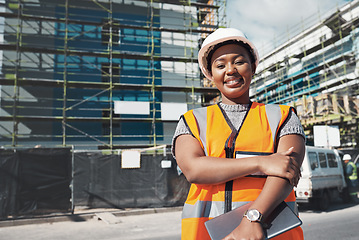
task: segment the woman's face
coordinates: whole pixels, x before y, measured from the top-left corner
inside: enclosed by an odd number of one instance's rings
[[[214,53],[211,59],[211,68],[212,78],[216,86],[222,94],[222,102],[226,104],[240,104],[238,103],[246,104],[250,102],[249,95],[249,88],[253,75],[255,71],[255,64],[251,63],[250,56],[248,50],[241,46],[236,44],[228,44],[230,45],[225,45],[217,49]]]

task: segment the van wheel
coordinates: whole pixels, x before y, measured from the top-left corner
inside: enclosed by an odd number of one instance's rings
[[[326,191],[324,191],[321,197],[317,201],[317,208],[322,211],[324,211],[328,210],[329,207],[331,202],[330,196],[328,192]]]

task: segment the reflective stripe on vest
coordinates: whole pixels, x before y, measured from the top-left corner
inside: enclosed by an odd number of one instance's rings
[[[209,218],[213,218],[222,214],[223,214],[224,210],[224,202],[222,201],[197,201],[194,205],[190,204],[185,204],[185,206],[182,213],[182,217],[183,219],[190,218],[197,218],[202,217]],[[297,214],[298,214],[298,209],[295,201],[291,201],[293,202],[287,202],[288,206]],[[235,209],[252,201],[248,201],[246,202],[232,202],[232,209]]]
[[[268,120],[271,129],[272,135],[272,139],[274,143],[277,140],[275,139],[279,124],[282,116],[280,107],[279,105],[269,104],[270,105],[266,105],[266,112]]]
[[[356,165],[352,162],[349,161],[348,164],[350,164],[353,169],[352,173],[348,178],[351,180],[357,180],[357,169]]]
[[[193,110],[193,114],[197,121],[199,133],[199,137],[201,142],[202,142],[203,148],[206,156],[209,156],[207,155],[206,140],[206,131],[205,131],[207,128],[207,109],[205,108],[200,108]]]

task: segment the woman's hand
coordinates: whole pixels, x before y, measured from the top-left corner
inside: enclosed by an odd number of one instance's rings
[[[251,222],[247,219],[244,217],[241,222],[239,226],[233,230],[230,234],[223,239],[224,240],[261,240],[265,239],[262,227],[260,223],[258,222]]]
[[[300,166],[299,163],[295,160],[294,156],[295,154],[293,146],[287,150],[288,151],[276,153],[265,157],[260,163],[260,167],[261,171],[267,175],[280,177],[288,179],[292,186],[296,186],[301,176]]]

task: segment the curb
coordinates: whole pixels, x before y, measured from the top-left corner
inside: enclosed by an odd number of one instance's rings
[[[35,224],[50,223],[69,221],[76,222],[80,222],[87,221],[97,216],[95,214],[106,212],[110,213],[117,217],[133,216],[138,215],[160,213],[169,212],[182,211],[183,207],[179,206],[179,207],[154,208],[134,209],[123,210],[113,209],[107,210],[109,209],[101,209],[81,210],[77,213],[72,214],[70,213],[52,215],[42,216],[34,216],[23,218],[0,220],[0,227],[7,227],[24,225]]]

